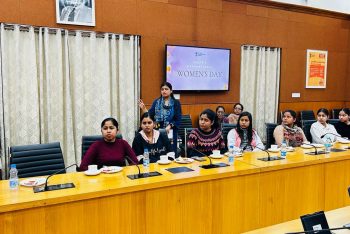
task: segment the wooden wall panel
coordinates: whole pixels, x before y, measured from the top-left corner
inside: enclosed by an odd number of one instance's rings
[[[278,47],[282,48],[280,103],[293,102],[339,102],[350,101],[350,94],[349,53],[350,40],[349,35],[350,21],[329,16],[304,13],[268,7],[268,4],[257,6],[240,2],[220,0],[112,0],[96,1],[96,27],[91,27],[64,25],[56,25],[54,0],[0,0],[0,21],[3,22],[99,31],[141,35],[141,94],[146,103],[150,104],[155,97],[159,96],[159,85],[164,79],[164,45],[168,43],[231,48],[232,52],[230,92],[198,93],[183,93],[181,100],[185,105],[199,105],[211,103],[235,103],[239,98],[240,62],[240,46],[244,44],[251,44]],[[305,65],[306,49],[319,49],[329,51],[328,83],[326,89],[305,89]],[[302,96],[297,100],[291,98],[291,92],[300,92]]]

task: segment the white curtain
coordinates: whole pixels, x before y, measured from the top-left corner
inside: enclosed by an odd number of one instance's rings
[[[272,123],[277,121],[277,117],[279,94],[280,70],[280,48],[275,48],[245,45],[241,47],[241,67],[240,90],[240,102],[244,105],[244,109],[252,114],[253,118],[253,126],[257,131],[260,137],[264,140],[266,139],[265,123]]]
[[[3,165],[8,165],[8,156],[7,148],[14,145],[37,144],[57,141],[61,143],[66,165],[74,163],[80,163],[81,155],[81,136],[86,135],[100,135],[100,123],[104,118],[112,116],[118,120],[123,138],[131,142],[137,127],[138,111],[137,104],[139,85],[139,36],[129,36],[125,39],[123,35],[107,34],[97,34],[93,32],[82,32],[78,31],[74,33],[63,30],[45,28],[21,30],[20,26],[16,25],[10,30],[1,24],[0,38],[1,42],[0,52],[1,84],[0,107],[1,149],[1,160]]]

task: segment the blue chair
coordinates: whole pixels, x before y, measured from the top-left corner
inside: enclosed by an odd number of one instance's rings
[[[236,124],[223,123],[222,126],[221,131],[222,129],[222,134],[225,144],[225,150],[228,150],[227,142],[227,138],[228,134],[231,129],[236,128]]]
[[[16,164],[18,172],[18,177],[20,178],[38,176],[49,175],[63,169],[62,173],[66,173],[65,169],[64,171],[65,166],[62,152],[59,141],[54,143],[14,146],[10,147],[10,164]]]
[[[304,110],[300,112],[301,118],[300,117],[301,121],[306,120],[315,120],[315,116],[313,111],[311,110]]]
[[[328,119],[328,123],[334,125],[338,123],[339,123],[340,120],[338,119]]]

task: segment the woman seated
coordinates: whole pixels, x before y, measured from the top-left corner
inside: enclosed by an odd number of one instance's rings
[[[145,112],[141,117],[141,131],[138,132],[133,141],[132,146],[133,149],[136,154],[140,162],[143,159],[144,149],[148,149],[150,161],[152,163],[159,161],[161,155],[166,155],[167,153],[172,151],[172,147],[170,142],[166,134],[162,134],[157,130],[154,129],[155,123],[153,118],[149,112]]]
[[[134,152],[130,146],[125,140],[121,139],[115,139],[118,131],[118,122],[113,118],[107,118],[102,121],[101,125],[101,129],[103,140],[96,141],[91,145],[85,154],[81,163],[80,168],[81,171],[87,170],[89,165],[97,165],[99,169],[104,166],[125,166],[125,159],[128,159],[129,163],[133,164],[138,163],[137,157]]]
[[[216,110],[216,114],[219,126],[220,126],[220,128],[222,123],[226,123],[230,122],[227,120],[229,119],[225,117],[225,108],[222,106],[217,106]]]
[[[238,122],[239,115],[241,114],[244,108],[242,104],[240,103],[236,103],[233,107],[233,113],[232,113],[227,117],[228,121],[228,123],[233,124],[237,124]]]
[[[260,138],[257,133],[252,127],[252,115],[248,112],[242,112],[239,117],[238,119],[238,123],[237,127],[233,129],[228,133],[227,140],[227,144],[228,146],[233,145],[236,147],[243,149],[243,151],[259,151],[265,148]]]
[[[212,153],[213,150],[221,150],[222,154],[225,148],[225,144],[222,137],[222,133],[218,124],[215,112],[209,109],[205,109],[200,115],[199,118],[199,128],[192,130],[188,137],[187,144],[188,154],[190,157],[195,156],[201,156],[213,154]]]
[[[282,124],[276,127],[274,131],[273,135],[278,146],[281,146],[282,143],[285,139],[287,146],[297,147],[303,144],[303,142],[307,142],[307,139],[302,129],[295,124],[296,120],[296,112],[292,110],[286,110],[283,112],[282,123]]]
[[[349,108],[343,108],[339,113],[339,122],[336,124],[335,125],[336,131],[343,137],[348,137],[346,138],[350,139],[350,112]]]
[[[312,139],[313,143],[318,143],[323,144],[329,142],[333,142],[337,139],[336,135],[339,135],[333,125],[327,123],[327,121],[329,117],[329,113],[327,109],[323,108],[322,108],[317,111],[317,122],[313,123],[311,126],[310,132],[312,136]],[[329,133],[331,134],[326,134]]]

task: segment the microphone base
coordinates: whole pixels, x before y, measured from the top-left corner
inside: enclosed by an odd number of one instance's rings
[[[317,153],[315,152],[308,152],[304,154],[313,155],[317,155],[326,154],[326,152],[324,151],[317,151]]]
[[[48,191],[60,190],[63,189],[73,188],[76,186],[72,183],[67,183],[63,184],[60,184],[47,186],[47,188],[45,191],[45,186],[35,187],[33,189],[34,193],[36,193]]]
[[[272,157],[258,158],[258,160],[265,161],[272,161],[279,160],[283,160],[284,158],[278,156],[274,156]]]
[[[156,171],[152,172],[144,173],[129,175],[127,175],[128,178],[133,180],[136,179],[146,178],[151,177],[158,176],[162,175],[162,174]]]
[[[216,164],[203,165],[199,166],[204,169],[210,169],[215,168],[226,167],[230,165],[223,163],[218,163]]]

